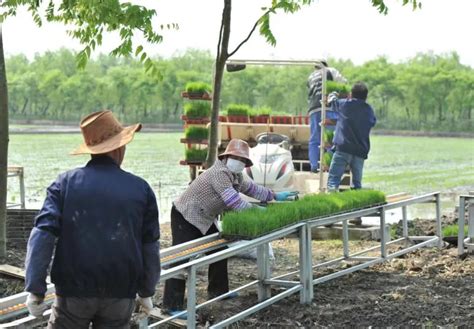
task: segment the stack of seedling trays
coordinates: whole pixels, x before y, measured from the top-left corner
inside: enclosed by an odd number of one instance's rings
[[[222,231],[222,236],[228,239],[254,239],[279,230],[297,223],[335,215],[372,207],[386,203],[386,199],[385,194],[379,191],[371,190],[351,190],[340,193],[324,194],[314,194],[308,195],[296,201],[291,202],[273,203],[269,204],[265,212],[257,208],[252,208],[239,212],[228,212],[223,216]]]

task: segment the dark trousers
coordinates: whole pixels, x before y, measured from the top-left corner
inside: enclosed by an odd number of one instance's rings
[[[185,220],[181,213],[173,206],[171,212],[172,245],[176,245],[203,237],[218,232],[217,227],[213,224],[208,231],[204,235],[194,226]],[[208,274],[208,297],[212,298],[225,293],[229,291],[228,275],[227,268],[227,258],[209,265]],[[186,282],[182,279],[173,278],[166,280],[165,284],[163,300],[163,308],[169,310],[180,310],[184,309],[184,299]],[[222,248],[208,253],[209,254],[226,249]],[[173,265],[176,266],[186,262],[184,260]]]
[[[48,324],[48,329],[67,329],[71,328],[80,329],[89,329],[91,322],[94,329],[117,328],[125,329],[130,327],[129,321],[135,306],[135,300],[126,298],[95,298],[65,297],[57,296],[52,307],[52,312]]]

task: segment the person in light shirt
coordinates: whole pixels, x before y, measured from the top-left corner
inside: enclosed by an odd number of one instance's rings
[[[225,211],[233,210],[238,211],[253,207],[260,207],[261,211],[266,209],[250,203],[241,198],[239,192],[261,201],[269,201],[274,200],[283,201],[294,195],[294,192],[280,192],[276,193],[265,187],[257,185],[252,181],[243,178],[242,171],[247,167],[252,166],[252,162],[249,156],[249,146],[245,141],[238,139],[231,139],[224,153],[220,154],[217,161],[212,166],[197,177],[189,186],[173,203],[171,214],[172,244],[176,245],[218,232],[217,223],[217,217]],[[163,301],[164,312],[174,315],[182,311],[184,307],[184,296],[186,283],[183,279],[174,278],[166,280]],[[207,293],[210,299],[228,292],[229,288],[227,265],[227,258],[209,265]]]

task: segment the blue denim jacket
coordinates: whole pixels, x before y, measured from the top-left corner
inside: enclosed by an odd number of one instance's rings
[[[91,297],[134,298],[137,292],[143,297],[153,296],[160,274],[158,209],[155,196],[150,186],[145,180],[124,171],[108,156],[94,158],[84,167],[71,170],[62,174],[48,187],[46,199],[37,217],[29,240],[26,261],[26,291],[40,295],[44,294],[46,289],[45,280],[56,240],[56,245],[50,278],[55,285],[57,294],[64,297]]]
[[[354,98],[352,99],[341,99],[332,103],[331,109],[337,112],[339,116],[336,126],[334,138],[334,143],[336,147],[336,150],[354,155],[366,159],[370,150],[370,141],[369,136],[371,129],[376,124],[376,118],[373,110],[371,106],[363,100]]]

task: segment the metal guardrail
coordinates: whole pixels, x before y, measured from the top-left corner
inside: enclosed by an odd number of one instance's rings
[[[465,248],[469,252],[474,251],[474,195],[461,195],[460,198],[459,208],[458,225],[458,254],[459,256],[465,253]],[[465,215],[466,205],[468,209],[468,234],[466,238],[464,238]]]
[[[169,260],[163,263],[165,267],[185,258],[189,259],[186,263],[162,270],[161,282],[177,276],[186,276],[187,286],[187,308],[181,314],[187,314],[187,328],[196,328],[195,316],[198,309],[221,300],[231,293],[254,287],[258,290],[258,303],[251,307],[221,322],[215,324],[210,328],[222,328],[240,320],[280,300],[296,293],[300,293],[300,304],[312,303],[314,285],[322,283],[404,254],[426,246],[442,246],[440,206],[440,196],[439,192],[424,195],[369,208],[322,218],[312,219],[282,229],[252,240],[240,241],[236,243],[224,242],[217,247],[228,245],[227,249],[208,255],[202,255],[209,250],[200,246],[212,244],[219,240],[218,234],[211,235],[203,238],[162,250],[159,257]],[[215,298],[200,304],[196,301],[197,269],[239,254],[257,248],[257,279]],[[311,230],[318,227],[332,224],[342,222],[343,256],[313,266]],[[272,278],[269,254],[269,243],[278,239],[297,234],[299,242],[299,265],[298,270]],[[370,215],[380,217],[381,236],[380,245],[358,252],[350,253],[349,247],[348,220],[353,218]],[[426,203],[435,203],[436,213],[437,234],[433,236],[408,236],[407,207],[413,204]],[[402,207],[403,237],[390,242],[385,230],[385,211]],[[354,266],[315,278],[315,269],[334,266],[343,261],[348,262],[358,262]],[[140,322],[140,328],[155,328],[181,316],[177,314],[148,325],[146,320]],[[388,252],[390,245],[405,243],[404,248],[392,253]],[[273,296],[271,294],[271,287],[283,288],[283,291]],[[200,249],[185,256],[171,257],[180,254],[190,249]],[[19,303],[24,302],[27,294],[23,293],[15,302]],[[365,255],[378,250],[379,255],[375,257]],[[284,278],[298,275],[298,280],[288,280]],[[0,304],[0,311],[5,305],[5,299],[1,299]],[[0,320],[5,320],[4,316],[0,316]],[[27,318],[21,323],[28,323]]]
[[[23,167],[15,166],[9,166],[7,169],[7,176],[8,178],[13,177],[18,177],[19,181],[20,189],[20,203],[8,202],[7,203],[7,208],[11,208],[20,206],[22,208],[20,209],[25,209],[25,195],[24,174],[24,169]]]

